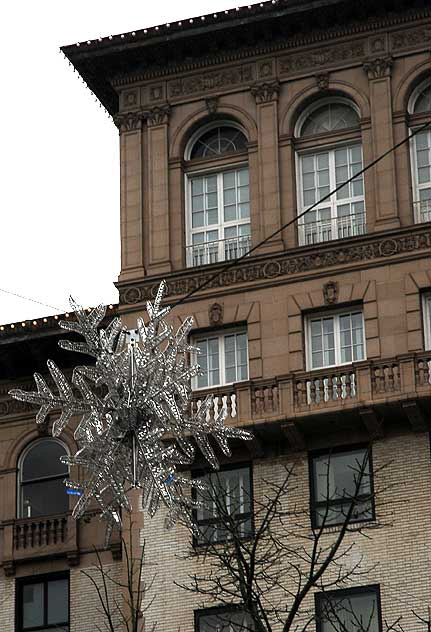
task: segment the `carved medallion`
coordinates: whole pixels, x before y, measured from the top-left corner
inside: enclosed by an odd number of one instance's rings
[[[338,282],[330,281],[323,285],[323,292],[324,300],[325,304],[333,304],[337,302],[338,298]]]

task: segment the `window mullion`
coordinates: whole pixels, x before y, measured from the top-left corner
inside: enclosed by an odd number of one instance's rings
[[[340,326],[340,322],[339,315],[334,315],[334,336],[335,356],[336,364],[337,366],[341,364],[341,349]]]
[[[220,374],[220,384],[225,384],[226,382],[225,363],[225,352],[224,335],[220,335],[222,336],[219,336],[219,352]]]

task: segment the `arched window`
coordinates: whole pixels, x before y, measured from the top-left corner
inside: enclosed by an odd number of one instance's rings
[[[304,245],[359,235],[365,233],[365,204],[363,176],[359,175],[349,184],[343,187],[335,194],[321,202],[331,191],[362,170],[363,166],[362,147],[360,136],[360,118],[355,106],[346,99],[325,99],[319,101],[305,111],[298,121],[295,132],[297,142],[298,198],[298,213],[301,213],[317,203],[299,222],[299,244]],[[320,145],[321,149],[316,150],[316,145]],[[308,149],[312,140],[312,148]]]
[[[231,123],[218,122],[200,130],[191,140],[186,151],[187,168],[186,237],[187,267],[198,266],[236,258],[244,254],[250,247],[250,211],[249,174],[246,151],[247,147],[247,139],[243,131],[237,126]]]
[[[431,130],[428,128],[417,133],[412,140],[412,171],[414,212],[415,222],[419,223],[431,221]],[[431,111],[431,80],[427,80],[418,86],[412,95],[409,106],[410,120],[410,124],[413,129],[423,122],[423,115],[429,115]]]
[[[55,439],[48,438],[38,440],[31,444],[22,455],[19,466],[19,474],[18,515],[23,518],[40,516],[67,512],[69,504],[65,486],[63,482],[69,475],[68,466],[60,462],[60,457],[68,454],[64,445]]]

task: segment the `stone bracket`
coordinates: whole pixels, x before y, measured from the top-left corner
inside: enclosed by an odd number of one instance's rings
[[[413,400],[414,401],[407,401],[402,403],[402,407],[406,414],[409,422],[414,432],[425,432],[429,430],[428,424],[418,404],[418,402]]]
[[[360,417],[366,428],[369,434],[371,439],[382,438],[384,435],[383,422],[380,416],[376,413],[374,409],[370,408],[365,408],[359,410]]]
[[[293,451],[295,452],[306,451],[306,443],[305,438],[302,432],[294,422],[288,422],[281,425],[282,431],[286,437]]]

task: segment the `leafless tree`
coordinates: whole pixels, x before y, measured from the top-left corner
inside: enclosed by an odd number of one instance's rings
[[[142,545],[134,543],[133,525],[131,522],[127,531],[127,540],[122,535],[122,576],[119,580],[111,566],[104,563],[99,551],[95,550],[96,562],[94,566],[81,572],[91,583],[97,595],[99,605],[98,612],[100,619],[95,622],[95,629],[99,632],[155,632],[156,624],[146,627],[145,614],[151,606],[155,596],[149,597],[155,579],[154,575],[148,578],[145,566],[145,541]]]
[[[282,483],[264,479],[259,487],[266,490],[263,496],[250,499],[253,509],[253,521],[244,510],[244,502],[237,490],[225,491],[221,477],[214,475],[206,477],[207,487],[201,499],[204,506],[212,508],[216,527],[205,529],[201,527],[184,559],[194,567],[187,581],[177,585],[201,597],[202,607],[215,604],[229,608],[230,614],[214,614],[214,623],[208,616],[205,630],[269,632],[307,632],[317,618],[311,593],[318,592],[329,595],[338,590],[369,581],[369,576],[375,568],[366,563],[357,546],[358,537],[371,538],[372,529],[383,525],[371,519],[373,509],[377,504],[381,510],[388,487],[380,482],[383,467],[374,468],[373,481],[370,474],[370,452],[367,448],[351,467],[351,480],[345,489],[337,489],[330,482],[331,454],[325,463],[326,480],[320,490],[318,511],[294,504],[297,466],[286,467]],[[344,607],[346,620],[348,604],[344,602],[336,608],[333,601],[328,599],[327,610],[332,605],[333,627],[327,628],[333,632],[371,632],[375,614],[369,613],[368,623],[364,618],[364,631],[354,620],[355,613],[352,608],[351,625],[344,624],[340,607]],[[232,624],[232,607],[239,608]]]

